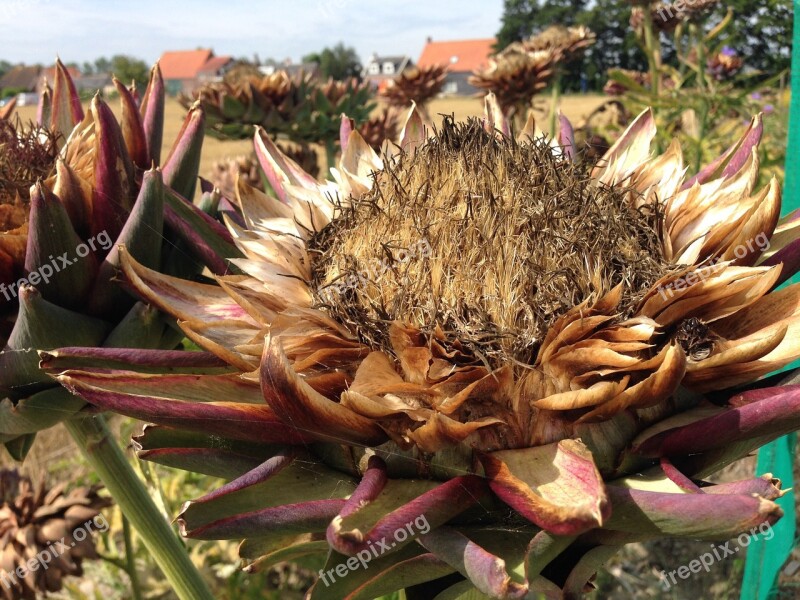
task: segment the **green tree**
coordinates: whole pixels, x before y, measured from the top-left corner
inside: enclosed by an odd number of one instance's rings
[[[325,48],[320,52],[307,55],[303,57],[303,62],[316,62],[319,66],[321,74],[325,77],[331,77],[337,80],[342,80],[351,77],[359,77],[361,69],[361,62],[354,48],[345,45],[341,41],[337,45],[332,48]]]
[[[597,34],[597,42],[587,52],[583,59],[565,67],[564,89],[578,89],[581,76],[585,76],[591,89],[600,89],[605,82],[607,70],[613,68],[646,70],[646,59],[629,24],[631,4],[618,0],[596,0],[589,5],[585,0],[505,0],[503,15],[495,49],[499,51],[511,43],[526,38],[552,24],[585,24]],[[730,0],[721,4],[709,18],[705,28],[709,29],[719,22],[729,7],[734,10],[734,17],[719,40],[734,48],[750,68],[759,70],[769,77],[789,68],[790,59],[792,24],[792,0]],[[670,62],[674,57],[671,36],[662,33],[662,48],[665,61]]]
[[[792,39],[793,9],[791,0],[727,0],[717,8],[717,14],[720,19],[729,7],[733,9],[733,18],[722,37],[726,45],[733,47],[744,60],[747,67],[758,69],[769,77],[789,68]]]
[[[95,72],[100,73],[105,73],[111,71],[111,63],[108,59],[104,57],[100,57],[94,61]]]
[[[584,13],[588,0],[545,0],[541,2],[537,0],[505,0],[503,15],[501,21],[501,28],[497,35],[495,50],[500,51],[513,42],[522,40],[554,24],[558,24],[567,26],[579,23],[580,15]]]
[[[496,36],[496,43],[494,47],[495,51],[500,51],[515,41],[519,41],[530,35],[534,28],[533,20],[533,16],[538,6],[538,0],[504,0],[504,6],[503,15],[501,19],[501,27]]]
[[[110,61],[110,71],[122,82],[127,85],[134,79],[138,85],[145,85],[149,78],[149,70],[148,66],[144,61],[125,55],[114,55]]]
[[[578,23],[588,26],[596,35],[596,43],[588,49],[582,64],[590,89],[601,89],[606,82],[608,69],[615,68],[644,71],[647,67],[647,60],[639,45],[636,36],[629,23],[631,11],[630,4],[616,0],[596,0],[592,7],[582,12],[578,18]]]
[[[509,0],[505,0],[503,16],[501,20],[501,27],[497,35],[496,51],[500,51],[513,42],[522,40],[540,32],[551,25],[558,24],[568,26],[581,23],[581,17],[586,14],[587,0]],[[580,90],[582,75],[585,71],[586,58],[582,58],[564,65],[562,81],[563,90]]]

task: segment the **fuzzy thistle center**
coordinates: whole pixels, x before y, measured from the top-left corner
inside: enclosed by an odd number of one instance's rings
[[[646,290],[668,270],[657,232],[659,216],[652,208],[632,209],[624,190],[598,187],[577,167],[563,161],[542,140],[520,143],[487,133],[478,119],[459,125],[446,118],[441,132],[414,153],[386,159],[386,171],[378,176],[371,192],[340,211],[332,223],[314,237],[309,247],[314,255],[314,286],[317,304],[370,345],[388,350],[388,323],[396,319],[431,333],[439,327],[450,339],[457,339],[483,361],[496,366],[511,361],[530,365],[548,328],[558,316],[585,300],[593,298],[621,282],[626,286],[621,315],[631,314]]]
[[[32,125],[25,127],[18,121],[14,123],[8,120],[0,119],[0,204],[13,204],[17,198],[28,200],[29,188],[39,179],[44,179],[52,173],[58,153],[58,136],[44,128]]]

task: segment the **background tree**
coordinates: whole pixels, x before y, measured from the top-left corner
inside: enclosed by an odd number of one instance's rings
[[[501,28],[497,35],[496,51],[500,51],[515,41],[520,41],[542,31],[549,26],[556,24],[568,26],[584,23],[579,20],[586,12],[587,0],[505,0]],[[581,90],[581,75],[585,70],[586,58],[580,58],[563,65],[562,86],[564,90]],[[590,23],[590,27],[595,31],[595,25]]]
[[[554,24],[568,26],[583,23],[579,19],[582,14],[586,12],[587,0],[512,0],[505,0],[503,15],[501,19],[501,28],[497,35],[496,51],[500,51],[513,42],[522,40]]]
[[[769,77],[789,68],[792,36],[793,10],[791,0],[727,0],[717,8],[717,16],[721,18],[729,6],[734,12],[734,17],[723,36],[727,45],[733,48],[744,58],[746,67],[757,69]]]
[[[325,48],[320,52],[307,55],[303,57],[303,62],[315,62],[319,65],[320,71],[323,77],[331,77],[336,80],[341,80],[353,77],[359,78],[361,70],[361,62],[354,48],[353,47],[345,46],[343,42],[340,42],[332,48]]]
[[[578,18],[578,22],[591,28],[596,34],[596,43],[588,49],[581,65],[590,89],[599,90],[606,84],[608,69],[615,68],[642,71],[647,69],[647,60],[639,45],[634,32],[629,24],[631,9],[630,3],[615,0],[596,0],[592,7],[581,12]]]
[[[582,58],[565,67],[564,89],[580,90],[581,75],[585,75],[589,89],[601,89],[607,79],[606,74],[609,68],[646,70],[646,59],[629,24],[631,4],[617,0],[596,0],[590,4],[584,0],[505,0],[501,26],[497,34],[496,51],[501,50],[513,42],[527,38],[552,24],[570,25],[582,24],[591,28],[597,35],[597,41]],[[720,39],[744,57],[746,66],[763,72],[766,78],[789,68],[792,30],[792,0],[731,0],[720,4],[705,26],[709,29],[721,20],[730,6],[734,11],[734,18]],[[662,34],[662,49],[665,60],[669,61],[674,55],[670,36]]]
[[[531,35],[534,29],[533,18],[539,4],[537,0],[504,0],[504,6],[503,15],[501,19],[501,28],[496,36],[497,41],[494,47],[495,51],[500,51],[515,41],[519,41]]]
[[[104,57],[100,57],[94,61],[95,71],[97,73],[102,73],[109,72],[111,68],[111,63],[108,59]]]
[[[110,70],[119,80],[127,85],[134,79],[138,85],[145,85],[149,78],[149,67],[144,61],[125,55],[114,55],[110,61]]]

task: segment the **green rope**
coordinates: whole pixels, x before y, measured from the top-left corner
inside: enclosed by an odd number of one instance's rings
[[[783,565],[794,547],[795,531],[795,494],[790,492],[777,501],[785,515],[773,528],[775,536],[768,540],[762,537],[751,544],[748,548],[741,594],[743,600],[765,600],[776,593],[777,578]],[[791,70],[791,96],[789,118],[789,133],[786,157],[783,206],[786,213],[800,208],[800,170],[789,158],[800,155],[800,20],[794,19]],[[781,479],[784,488],[793,487],[793,462],[797,438],[795,433],[766,445],[759,450],[756,471],[757,475],[768,472]],[[794,11],[796,15],[800,4],[800,0],[794,0]],[[791,282],[798,282],[797,275]],[[792,367],[800,366],[797,362]]]

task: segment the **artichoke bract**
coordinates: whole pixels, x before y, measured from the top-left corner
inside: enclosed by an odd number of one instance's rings
[[[320,81],[308,73],[299,72],[292,77],[282,70],[263,77],[249,76],[231,77],[225,81],[204,85],[194,93],[193,98],[183,96],[179,99],[187,109],[194,102],[206,110],[208,133],[222,139],[243,139],[251,137],[254,129],[258,128],[269,133],[273,140],[287,140],[299,146],[293,153],[283,144],[283,150],[297,159],[315,176],[317,171],[317,152],[310,144],[321,144],[325,149],[329,166],[334,165],[342,115],[347,114],[358,127],[361,134],[373,148],[378,149],[388,140],[395,140],[399,120],[395,110],[385,110],[371,116],[376,105],[370,85],[353,78],[342,81],[332,80]]]
[[[468,79],[469,83],[479,89],[494,95],[504,113],[525,116],[534,96],[546,88],[553,78],[560,56],[551,49],[530,51],[520,45],[511,46],[501,53],[490,59],[487,67],[474,72]]]
[[[582,55],[586,48],[595,43],[596,35],[585,26],[568,27],[553,25],[528,39],[510,44],[491,58],[487,66],[476,71],[469,77],[469,84],[494,95],[504,113],[517,116],[524,119],[535,95],[551,84],[558,81],[560,65],[574,60]]]
[[[255,136],[256,154],[277,198],[254,189],[240,177],[235,197],[242,214],[229,210],[226,222],[244,258],[232,260],[244,275],[217,277],[216,286],[191,282],[158,272],[121,249],[120,262],[128,283],[142,298],[176,318],[186,335],[207,352],[180,356],[159,352],[64,348],[42,354],[45,369],[93,405],[151,422],[136,440],[141,458],[227,478],[229,484],[185,505],[178,519],[183,535],[201,539],[245,539],[239,551],[254,570],[287,560],[316,561],[320,570],[310,598],[372,598],[418,584],[456,596],[475,588],[491,598],[580,597],[597,569],[624,544],[667,536],[722,540],[779,519],[780,482],[769,475],[720,485],[705,478],[768,441],[800,427],[800,386],[755,381],[800,356],[800,285],[775,289],[798,269],[800,215],[781,218],[778,182],[755,191],[762,118],[755,117],[737,144],[713,163],[688,179],[677,142],[659,157],[650,155],[656,127],[650,110],[641,113],[589,174],[576,164],[570,124],[562,117],[559,144],[536,135],[532,121],[516,140],[492,95],[483,121],[446,122],[430,137],[412,109],[396,154],[379,157],[343,120],[343,154],[330,182],[317,183],[264,136]]]
[[[263,77],[244,77],[238,80],[207,84],[196,91],[191,98],[182,96],[180,100],[187,109],[198,102],[208,116],[208,134],[227,139],[242,139],[251,137],[255,126],[262,126],[272,135],[280,134],[297,143],[323,143],[327,139],[337,137],[340,115],[345,112],[359,123],[366,121],[375,105],[370,87],[353,79],[342,81],[319,81],[310,74],[301,72],[292,77],[283,70]]]
[[[59,143],[60,149],[49,172],[40,172],[25,198],[16,195],[16,228],[0,237],[0,248],[9,248],[9,238],[18,252],[12,278],[0,280],[0,311],[9,315],[14,327],[0,338],[0,439],[17,459],[23,457],[32,442],[35,432],[62,421],[86,405],[65,391],[40,369],[37,351],[64,346],[121,346],[151,348],[174,348],[181,338],[163,317],[120,288],[116,279],[122,245],[144,265],[190,276],[208,265],[212,271],[223,273],[227,268],[224,258],[238,254],[225,227],[192,205],[204,132],[202,110],[195,108],[188,115],[171,153],[159,168],[164,115],[164,87],[158,67],[153,68],[148,88],[139,107],[129,89],[114,80],[123,107],[119,123],[102,99],[94,97],[85,114],[67,70],[58,61],[53,91],[46,91],[39,112],[41,123],[51,134],[37,137],[45,144]],[[31,155],[5,145],[0,163]]]
[[[384,89],[380,91],[380,95],[393,107],[397,109],[407,109],[415,103],[418,109],[427,117],[426,105],[440,93],[444,85],[447,75],[447,68],[442,65],[432,65],[425,67],[412,67],[403,72],[393,79],[389,81]]]

